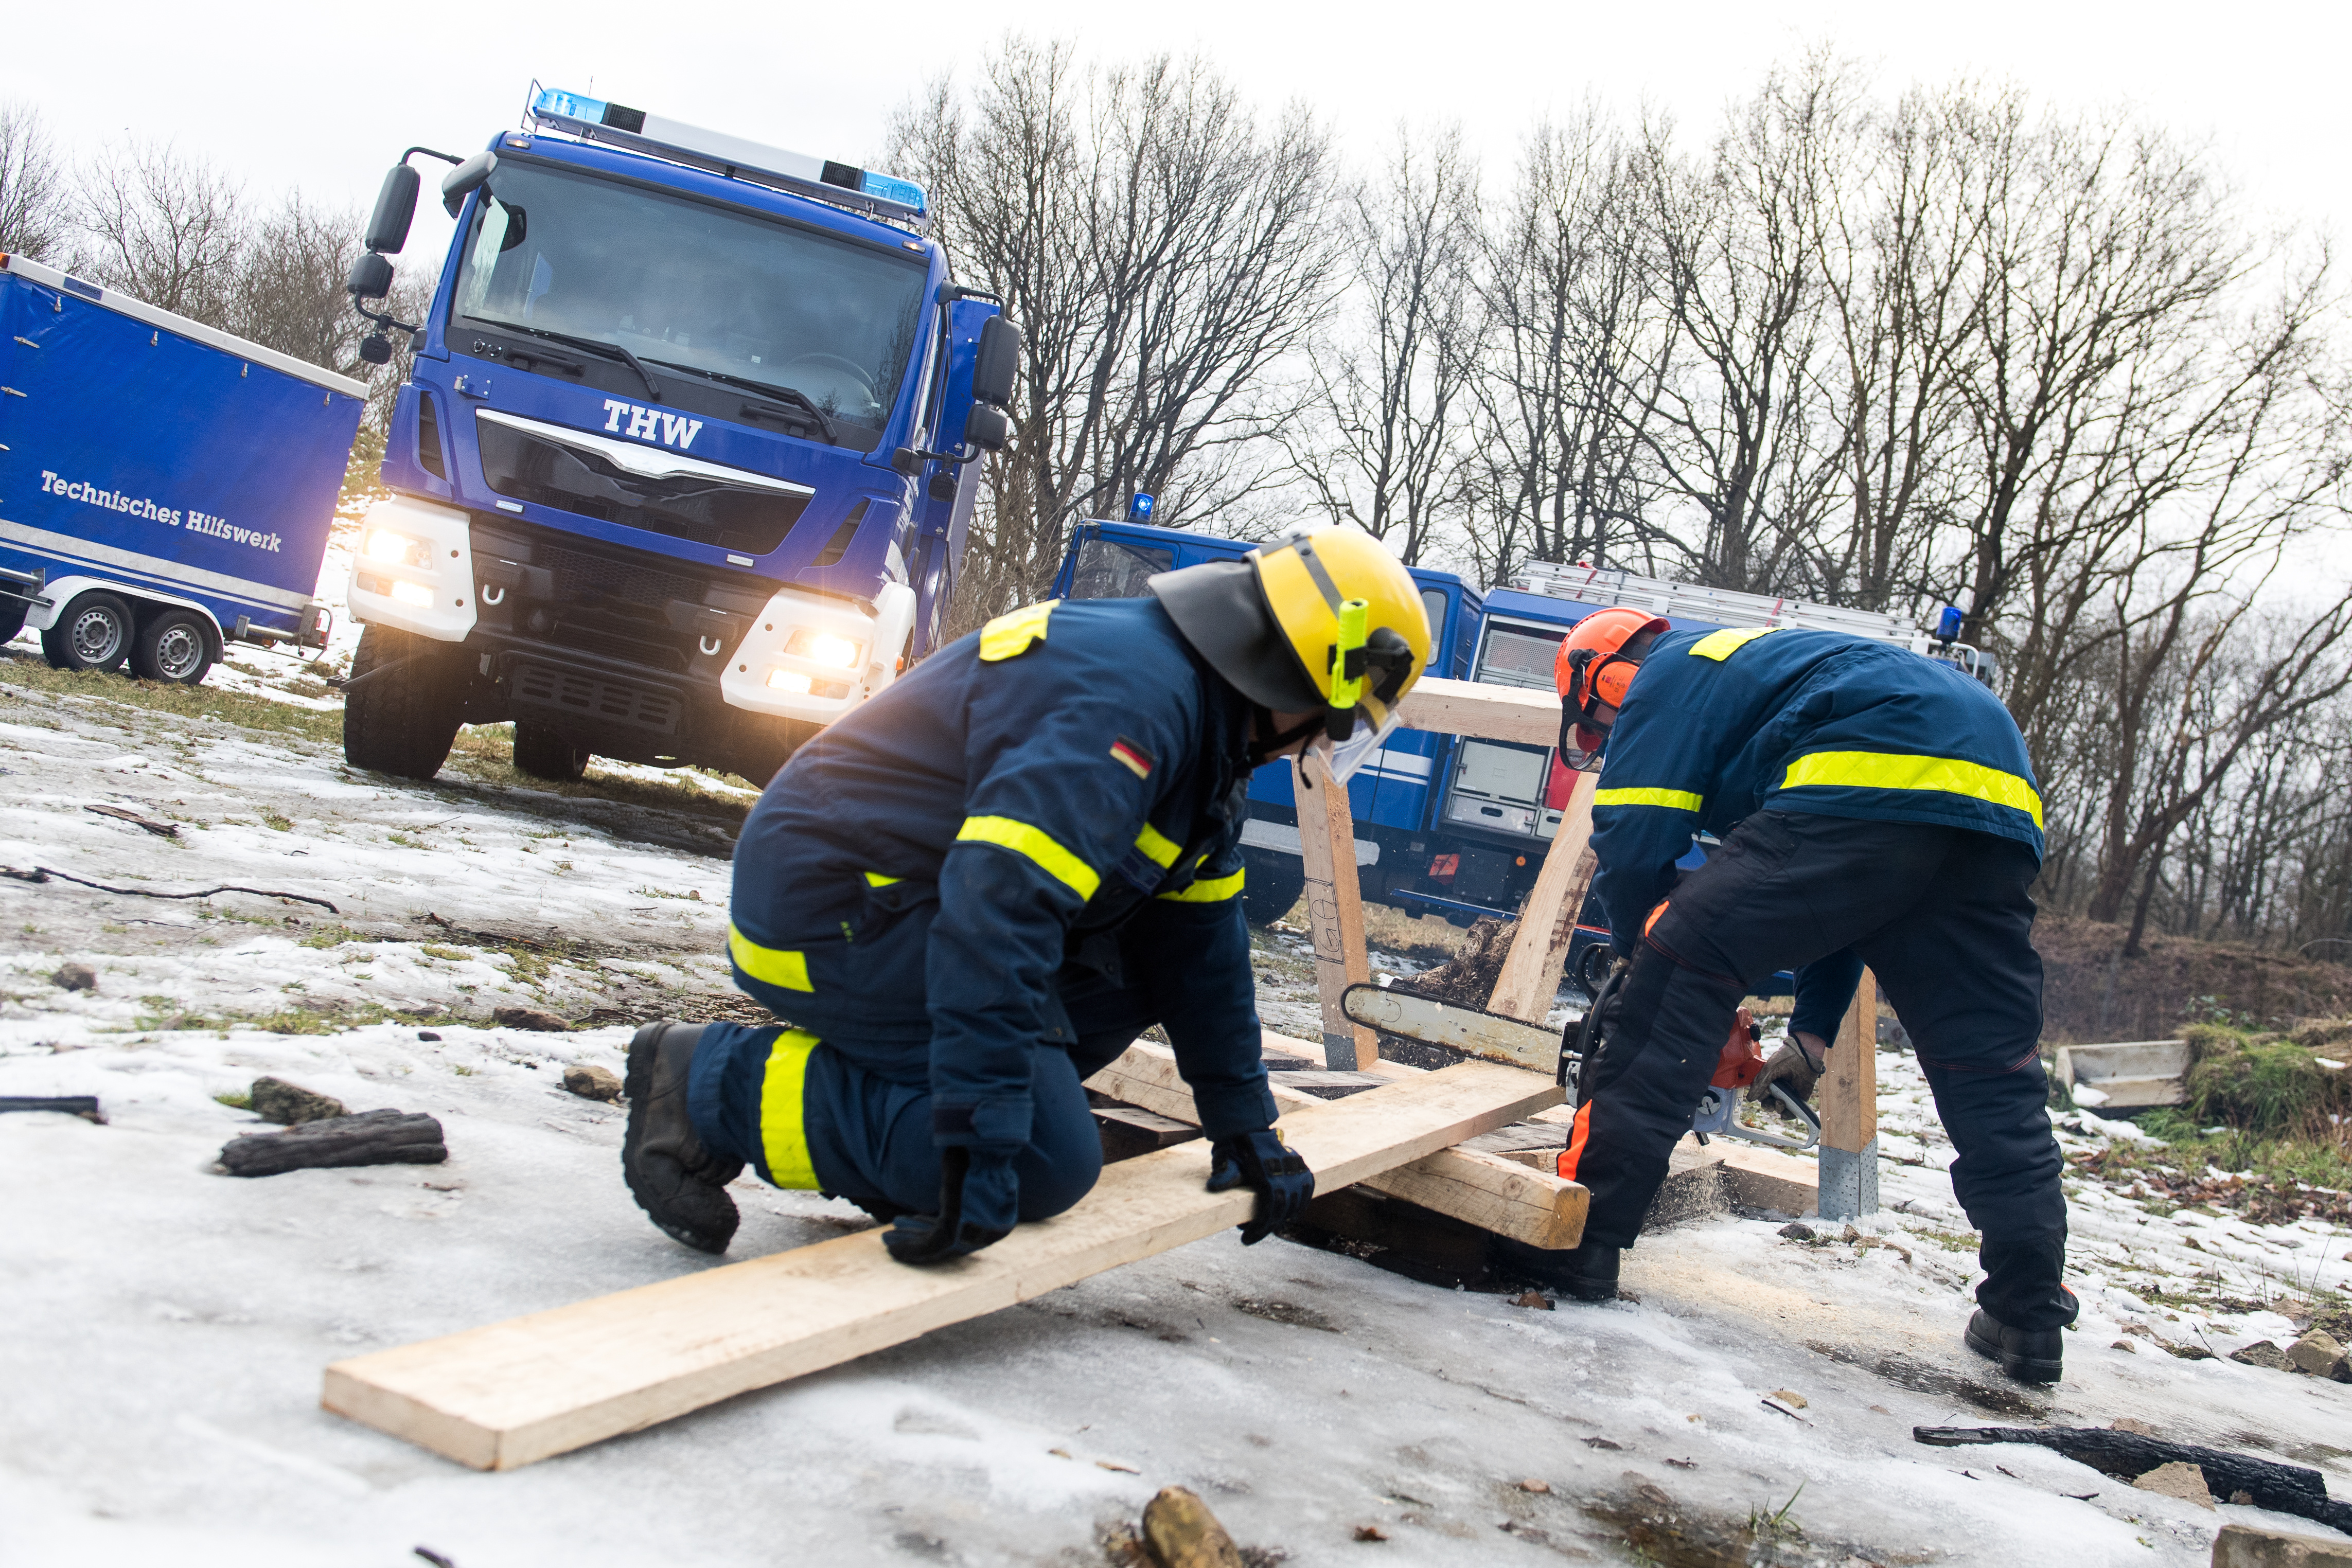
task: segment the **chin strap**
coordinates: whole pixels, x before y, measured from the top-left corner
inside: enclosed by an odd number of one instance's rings
[[[1250,738],[1246,749],[1249,765],[1252,770],[1284,754],[1299,742],[1324,728],[1324,720],[1318,716],[1262,742],[1258,737],[1274,728],[1274,712],[1265,706],[1253,704]]]

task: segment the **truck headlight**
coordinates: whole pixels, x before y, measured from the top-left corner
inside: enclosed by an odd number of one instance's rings
[[[373,560],[423,568],[429,564],[429,553],[425,544],[410,536],[390,528],[379,527],[369,530],[364,544],[364,554]]]
[[[802,658],[846,671],[857,670],[863,655],[863,644],[856,641],[806,626],[794,628],[783,650],[788,656]],[[805,691],[803,685],[793,689]]]
[[[420,607],[430,607],[434,602],[434,591],[423,585],[395,579],[389,583],[389,597],[402,602]]]

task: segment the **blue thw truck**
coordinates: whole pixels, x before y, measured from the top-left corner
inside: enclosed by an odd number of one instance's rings
[[[63,669],[131,669],[143,678],[193,685],[202,681],[230,642],[324,647],[332,615],[313,601],[336,504],[368,390],[363,383],[246,341],[20,256],[0,256],[0,643],[37,629],[50,664]]]
[[[1574,777],[1549,747],[1402,729],[1349,781],[1362,897],[1465,926],[1480,916],[1516,917],[1563,818]],[[1433,638],[1431,674],[1554,693],[1554,656],[1568,630],[1593,611],[1622,604],[1667,618],[1677,630],[1762,625],[1805,626],[1886,640],[1955,664],[1990,685],[1996,672],[1990,656],[1954,640],[1959,616],[1948,611],[1933,634],[1890,615],[1669,581],[1611,569],[1527,562],[1503,586],[1479,591],[1451,573],[1414,567]],[[1061,598],[1139,596],[1151,573],[1246,553],[1253,543],[1140,524],[1095,521],[1076,528],[1053,592]],[[1286,764],[1269,764],[1252,778],[1244,896],[1253,921],[1262,924],[1287,912],[1304,886],[1291,776]],[[1587,905],[1568,963],[1576,976],[1586,951],[1604,952],[1607,934],[1596,906]],[[1699,840],[1685,864],[1702,863],[1705,841]]]
[[[350,287],[364,316],[415,337],[416,358],[393,413],[382,476],[393,494],[364,518],[349,599],[365,629],[346,688],[345,749],[352,764],[422,779],[439,769],[459,725],[513,721],[516,767],[540,778],[578,778],[592,753],[655,765],[709,765],[764,782],[807,737],[871,697],[940,642],[985,453],[1004,444],[1020,340],[992,297],[955,284],[917,184],[534,84],[522,124],[467,159],[413,148],[387,175]],[[413,218],[419,154],[454,163],[440,190],[457,227],[425,321],[399,323],[377,311]]]

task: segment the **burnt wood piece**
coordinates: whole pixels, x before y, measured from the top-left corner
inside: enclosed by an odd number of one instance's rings
[[[52,1112],[79,1116],[96,1124],[104,1124],[105,1120],[96,1096],[0,1096],[0,1113],[19,1112]]]
[[[2257,1506],[2313,1520],[2352,1532],[2352,1504],[2328,1499],[2324,1476],[2317,1470],[2109,1428],[1914,1427],[1915,1441],[1938,1447],[2022,1443],[2048,1448],[2121,1480],[2133,1480],[2168,1462],[2193,1463],[2202,1471],[2209,1490],[2219,1499],[2245,1491]]]
[[[430,1115],[383,1109],[356,1114],[305,1123],[278,1133],[239,1135],[223,1148],[219,1161],[232,1176],[266,1176],[297,1169],[397,1164],[439,1164],[448,1157],[440,1124]]]
[[[1327,1250],[1344,1251],[1390,1271],[1440,1287],[1486,1287],[1491,1281],[1491,1235],[1479,1228],[1405,1200],[1386,1197],[1357,1186],[1318,1197],[1283,1233],[1287,1239]]]
[[[1203,1136],[1198,1127],[1139,1108],[1113,1103],[1093,1109],[1101,1138],[1105,1164],[1113,1164]]]

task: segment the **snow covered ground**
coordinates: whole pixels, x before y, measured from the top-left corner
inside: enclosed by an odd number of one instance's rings
[[[1553,1311],[1421,1285],[1336,1253],[1218,1237],[828,1373],[509,1475],[478,1475],[318,1410],[319,1371],[331,1360],[709,1266],[647,1226],[618,1180],[619,1112],[562,1091],[564,1065],[617,1066],[634,1021],[733,1008],[722,958],[730,796],[724,783],[600,768],[594,790],[559,794],[478,765],[420,787],[349,772],[325,730],[267,730],[131,705],[100,681],[38,691],[0,669],[0,862],[160,894],[233,883],[267,891],[175,901],[0,878],[0,1094],[99,1094],[107,1125],[47,1113],[0,1115],[0,1563],[384,1566],[425,1545],[466,1568],[514,1564],[1107,1563],[1101,1535],[1171,1482],[1197,1489],[1261,1562],[1460,1563],[1634,1561],[1622,1522],[1671,1506],[1693,1536],[1740,1537],[1755,1511],[1787,1513],[1753,1550],[1757,1562],[2202,1564],[2222,1519],[2272,1517],[2142,1493],[2039,1448],[1923,1448],[1914,1425],[2148,1422],[2165,1436],[2315,1464],[2352,1497],[2352,1388],[2231,1363],[2229,1349],[2292,1333],[2277,1308],[2346,1281],[2343,1233],[2160,1208],[2085,1178],[2073,1186],[2081,1322],[2054,1391],[2019,1389],[1959,1347],[1974,1253],[1941,1167],[1949,1158],[1906,1054],[1880,1054],[1884,1214],[1851,1239],[1784,1239],[1778,1218],[1721,1217],[1654,1235],[1627,1260],[1630,1302]],[[222,1102],[267,1072],[366,1108],[430,1112],[447,1128],[449,1163],[236,1180],[211,1168],[221,1144],[259,1124]],[[864,1224],[849,1206],[740,1183],[740,1259]],[[1290,1034],[1313,1028],[1299,946],[1276,936],[1260,949],[1266,1022]],[[329,711],[290,661],[244,660],[226,685]],[[561,1035],[496,1026],[493,1010],[521,1005],[586,1023]],[[2074,1117],[2061,1137],[2077,1153],[2130,1131]],[[95,969],[96,990],[66,991],[49,977],[69,960]],[[169,839],[87,806],[109,805],[176,830]],[[1793,1417],[1761,1403],[1779,1389],[1804,1396]]]

